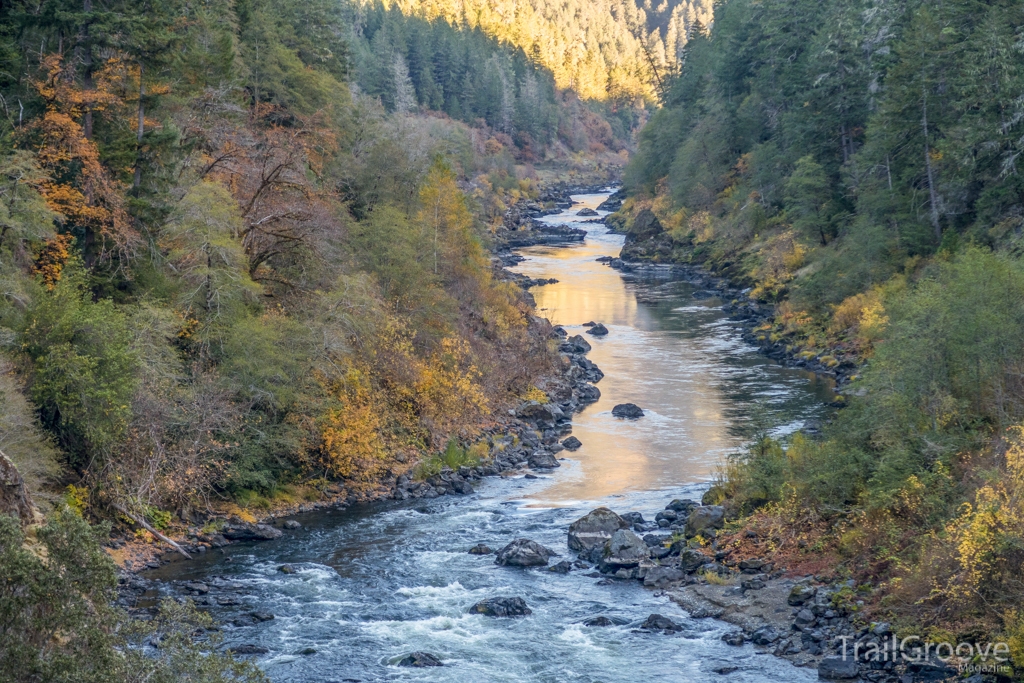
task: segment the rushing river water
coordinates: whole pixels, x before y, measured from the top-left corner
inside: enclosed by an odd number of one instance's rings
[[[532,290],[542,314],[576,334],[589,319],[605,323],[611,334],[595,341],[589,357],[604,371],[601,400],[574,417],[573,432],[585,445],[552,474],[536,479],[486,479],[474,495],[297,516],[304,528],[268,543],[232,545],[189,562],[174,563],[149,573],[150,579],[207,581],[215,586],[208,597],[229,645],[254,644],[270,650],[258,660],[273,681],[591,682],[632,683],[637,680],[783,682],[816,681],[816,674],[746,647],[727,647],[719,637],[732,627],[710,620],[692,620],[666,598],[633,582],[602,582],[577,570],[567,575],[494,566],[492,556],[469,555],[466,551],[479,541],[498,549],[514,538],[529,537],[568,557],[565,532],[569,523],[601,503],[621,512],[639,510],[649,518],[674,497],[698,497],[724,456],[749,438],[753,412],[767,413],[781,435],[825,415],[829,384],[766,360],[741,341],[738,327],[724,318],[720,301],[695,299],[693,286],[677,281],[625,276],[595,261],[598,256],[617,256],[623,240],[600,224],[586,223],[587,241],[568,247],[537,247],[521,250],[527,259],[517,270],[535,277],[557,277],[561,282]],[[466,613],[480,599],[504,595],[522,596],[534,613],[525,619],[495,619]],[[681,622],[685,631],[673,636],[636,632],[636,625],[655,611]],[[393,665],[411,651],[428,651],[442,658],[443,668],[412,669]],[[641,405],[648,415],[633,423],[612,418],[611,406],[628,401]],[[545,221],[571,223],[582,206],[596,207],[608,194],[576,196],[577,206]],[[252,625],[230,626],[235,618],[254,611],[273,613],[275,619]],[[585,627],[580,622],[599,613],[623,622],[619,627]],[[284,562],[298,570],[288,575],[276,570]],[[169,582],[161,592],[175,594]]]

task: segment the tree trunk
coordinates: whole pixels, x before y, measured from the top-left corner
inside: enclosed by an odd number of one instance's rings
[[[137,133],[137,143],[136,158],[133,181],[133,189],[137,192],[141,186],[142,160],[142,151],[144,132],[144,99],[145,95],[144,84],[144,66],[140,61],[139,68],[139,97],[138,110]]]
[[[37,513],[31,497],[18,470],[2,451],[0,451],[0,514],[8,514],[19,519],[24,526],[35,522]]]
[[[86,92],[86,102],[83,120],[83,133],[86,139],[91,140],[93,136],[93,116],[90,93],[94,91],[93,72],[93,62],[92,47],[90,41],[90,27],[92,7],[92,0],[83,0],[83,10],[86,18],[81,30],[81,38],[83,45],[83,85]]]
[[[924,139],[924,146],[926,170],[930,204],[930,216],[937,244],[941,243],[942,233],[939,217],[937,202],[937,195],[934,183],[934,176],[931,159],[931,152],[928,139],[929,135],[927,109],[927,94],[925,86],[922,84],[922,124]]]

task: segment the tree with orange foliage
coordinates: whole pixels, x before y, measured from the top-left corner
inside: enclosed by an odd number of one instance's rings
[[[73,80],[73,74],[58,53],[44,56],[42,63],[43,78],[32,83],[45,103],[45,113],[23,133],[27,142],[36,148],[39,166],[51,176],[41,186],[41,192],[51,210],[63,216],[64,230],[71,233],[82,231],[81,244],[87,264],[100,259],[117,258],[122,266],[134,255],[140,239],[125,208],[122,194],[123,190],[101,163],[96,143],[86,138],[81,122],[86,104],[94,111],[111,102],[111,97],[101,91],[87,98]]]

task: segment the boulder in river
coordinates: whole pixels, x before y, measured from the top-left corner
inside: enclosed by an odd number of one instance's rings
[[[572,568],[569,562],[565,560],[563,560],[549,567],[548,566],[548,571],[555,573],[562,574],[568,574]]]
[[[614,622],[609,618],[605,616],[597,616],[586,619],[583,623],[585,626],[594,627],[602,627],[613,626]]]
[[[398,666],[409,667],[439,667],[443,665],[439,658],[432,654],[424,652],[413,652],[403,658],[398,662]]]
[[[647,559],[650,554],[649,547],[634,533],[627,529],[619,529],[613,533],[605,547],[606,555],[604,562],[615,567],[627,567],[636,566],[643,560]]]
[[[474,555],[487,555],[493,552],[490,547],[483,543],[478,543],[478,544],[469,549],[468,553]]]
[[[229,648],[230,652],[235,655],[247,655],[266,654],[270,652],[268,648],[251,644],[242,644],[244,645],[233,646]]]
[[[572,451],[576,451],[582,446],[582,442],[578,438],[574,436],[570,436],[561,442],[561,445],[567,450]]]
[[[517,566],[521,567],[544,566],[548,564],[548,558],[556,555],[555,552],[531,540],[522,538],[515,540],[497,552],[495,563],[502,566]]]
[[[652,614],[641,624],[640,629],[650,631],[660,631],[666,633],[677,632],[682,630],[681,625],[662,615],[658,614]]]
[[[629,528],[629,523],[611,510],[605,507],[600,507],[593,510],[570,525],[568,533],[568,545],[571,550],[582,553],[596,547],[602,547],[612,536],[617,530]]]
[[[588,207],[579,210],[576,215],[584,217],[594,217],[599,216],[598,212]]]
[[[612,412],[613,416],[621,418],[632,419],[637,419],[644,416],[643,410],[635,404],[631,403],[627,403],[623,404],[619,404],[613,407]]]
[[[730,631],[722,635],[722,641],[731,646],[742,646],[745,641],[745,634],[741,631]]]
[[[532,614],[525,601],[519,597],[497,597],[484,600],[477,603],[470,608],[470,613],[479,614],[495,617],[522,617]]]
[[[283,524],[283,528],[290,530],[296,530],[301,529],[302,526],[301,523],[295,520],[286,520]]]
[[[719,529],[723,528],[725,515],[724,508],[720,506],[700,506],[691,511],[686,523],[686,532],[688,536],[693,536],[710,529]]]
[[[606,326],[600,323],[596,323],[586,332],[594,336],[604,336],[608,334],[608,330]]]

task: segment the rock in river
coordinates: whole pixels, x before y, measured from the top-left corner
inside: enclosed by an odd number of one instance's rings
[[[524,600],[519,597],[497,597],[481,601],[469,608],[471,613],[480,614],[496,617],[520,617],[532,614],[532,610],[530,610]]]
[[[616,405],[612,410],[613,416],[622,418],[635,419],[645,416],[643,411],[639,406],[630,403]]]
[[[439,667],[443,665],[439,658],[429,653],[423,652],[412,652],[398,662],[398,666],[409,667]]]
[[[599,216],[598,212],[588,207],[579,210],[576,215],[584,217],[592,217]]]
[[[627,529],[619,529],[613,533],[606,546],[606,554],[605,563],[619,567],[627,567],[636,566],[643,560],[648,558],[650,554],[649,547],[634,533]]]
[[[630,524],[608,508],[600,507],[590,512],[570,525],[568,533],[568,545],[570,549],[579,552],[586,552],[593,548],[603,546],[617,530],[629,528]]]
[[[503,566],[517,566],[521,567],[544,566],[548,564],[548,558],[557,554],[530,539],[516,539],[498,552],[494,563]]]
[[[600,323],[596,323],[586,332],[594,336],[604,336],[608,334],[608,330],[606,326]]]
[[[469,550],[468,553],[474,555],[485,555],[490,554],[493,552],[490,547],[483,543],[478,543]]]
[[[561,442],[562,446],[567,450],[572,451],[576,451],[582,446],[582,442],[575,436],[571,436]]]
[[[659,614],[651,614],[640,626],[641,630],[656,631],[661,631],[667,633],[681,631],[682,627],[678,624],[670,619]]]

